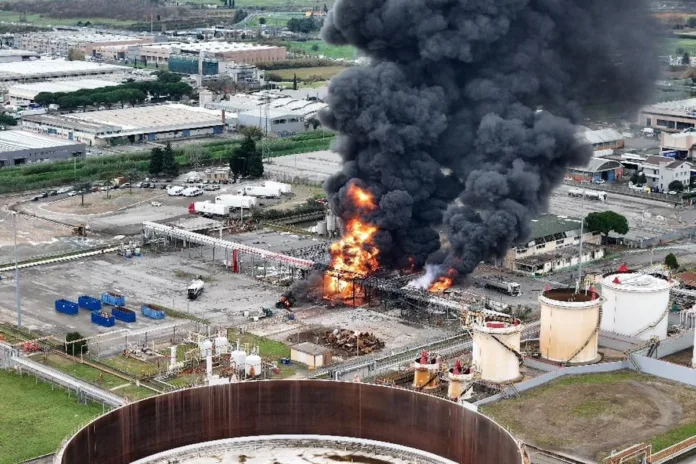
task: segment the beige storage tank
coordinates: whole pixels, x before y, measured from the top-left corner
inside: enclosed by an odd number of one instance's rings
[[[438,377],[440,369],[440,357],[430,356],[424,351],[419,359],[418,357],[414,363],[414,376],[413,387],[414,389],[427,391],[436,389],[440,387],[439,377]]]
[[[469,367],[462,367],[461,361],[457,360],[455,367],[449,370],[448,375],[449,384],[448,389],[448,398],[453,401],[459,401],[465,398],[467,391],[469,391],[473,383],[474,379],[473,373]]]
[[[569,288],[546,290],[538,297],[541,306],[540,337],[540,352],[542,357],[553,362],[575,364],[592,363],[600,360],[598,353],[598,341],[601,311],[603,300],[596,290],[581,291],[576,293],[575,289]]]
[[[496,383],[507,383],[521,380],[520,369],[523,360],[520,350],[521,334],[524,326],[519,321],[509,322],[487,322],[471,324],[473,335],[472,360],[474,368],[480,375],[480,380]]]

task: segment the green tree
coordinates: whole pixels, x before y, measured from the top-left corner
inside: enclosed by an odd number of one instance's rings
[[[78,332],[70,332],[66,334],[66,342],[74,342],[67,345],[67,348],[66,352],[71,355],[76,356],[80,355],[82,353],[87,353],[88,349],[87,343],[84,339],[84,336]]]
[[[639,175],[637,171],[635,172],[634,172],[630,178],[630,182],[635,185],[637,185],[639,180]]]
[[[685,66],[689,66],[690,64],[690,57],[687,51],[683,55],[682,60],[682,64]]]
[[[85,59],[85,55],[82,51],[74,49],[70,49],[69,48],[67,57],[68,61],[84,61]]]
[[[678,193],[680,193],[684,190],[684,186],[682,182],[677,180],[671,182],[668,186],[668,190],[670,191],[674,191]]]
[[[3,114],[0,114],[0,125],[7,126],[16,126],[17,124],[17,120],[13,117],[5,113],[1,113]]]
[[[592,232],[599,232],[606,238],[612,231],[624,236],[628,232],[629,228],[627,219],[623,216],[612,211],[590,213],[585,219],[585,224],[588,230]]]
[[[696,28],[696,17],[692,16],[688,18],[687,22],[687,26],[690,28]]]
[[[237,152],[236,148],[230,157],[230,169],[233,176],[233,181],[236,182],[238,178],[246,176],[246,159]]]
[[[149,167],[149,174],[156,175],[163,171],[163,162],[164,154],[162,148],[156,147],[151,150],[150,162]]]
[[[640,185],[644,185],[647,183],[647,179],[644,173],[642,172],[641,172],[638,180],[638,184]]]
[[[257,126],[243,126],[237,131],[247,139],[260,140],[264,135],[263,130]]]
[[[265,25],[266,23],[266,18],[262,17],[260,18],[259,19],[259,24],[261,25]]]
[[[167,143],[163,151],[162,172],[168,176],[173,177],[178,176],[179,171],[179,167],[177,162],[175,158],[175,155],[170,142]]]
[[[298,87],[297,76],[295,72],[293,75],[293,90],[298,90]]]
[[[249,177],[255,178],[259,178],[263,176],[264,168],[261,151],[255,150],[249,157],[247,163],[247,169]]]
[[[677,258],[673,253],[669,253],[665,258],[664,264],[669,268],[673,270],[675,270],[679,268],[679,264]]]

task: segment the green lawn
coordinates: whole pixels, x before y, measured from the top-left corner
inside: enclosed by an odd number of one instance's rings
[[[328,66],[324,67],[313,67],[305,68],[287,69],[268,71],[268,73],[278,74],[283,80],[292,81],[294,75],[297,75],[298,79],[302,79],[317,78],[321,80],[326,80],[331,78],[347,68],[343,66]]]
[[[126,21],[107,18],[90,18],[68,19],[62,19],[47,17],[36,14],[26,14],[26,24],[42,25],[46,26],[65,25],[75,26],[79,20],[83,22],[89,21],[94,25],[128,26],[134,23],[134,21]],[[20,21],[20,12],[0,10],[0,20],[3,21],[19,23]]]
[[[138,360],[130,357],[126,357],[122,355],[118,355],[112,358],[99,358],[100,363],[116,369],[130,374],[136,377],[145,377],[154,375],[157,373],[157,369],[155,365]]]
[[[20,377],[16,374],[0,370],[0,444],[0,464],[12,464],[55,451],[63,439],[73,433],[75,429],[102,413],[102,406],[94,404],[84,405],[79,404],[74,397],[70,397],[65,391],[42,382],[37,383],[34,377],[28,376]]]
[[[692,56],[696,56],[696,39],[680,38],[669,38],[665,40],[665,44],[663,48],[663,53],[674,55],[676,55],[678,49],[683,49],[687,52]]]
[[[235,0],[235,6],[238,8],[272,8],[273,10],[292,11],[297,11],[311,8],[318,5],[315,1],[309,0]],[[222,1],[208,0],[183,0],[179,3],[210,4],[222,5]],[[321,7],[325,2],[330,8],[333,3],[333,1],[321,2]]]
[[[192,375],[180,377],[166,381],[173,386],[178,388],[187,386],[191,384],[199,382],[202,376],[196,374],[192,374]]]
[[[304,18],[304,12],[298,12],[276,13],[270,12],[266,14],[261,13],[246,22],[247,26],[252,27],[261,26],[259,19],[264,17],[266,26],[285,27],[290,19],[296,18],[299,19]]]
[[[286,42],[291,52],[294,49],[302,50],[307,54],[313,56],[322,56],[328,58],[340,59],[340,58],[352,60],[356,58],[356,49],[349,45],[338,46],[329,44],[321,40],[316,40],[312,41],[300,41]]]
[[[692,423],[678,427],[656,437],[651,441],[652,447],[652,451],[656,452],[669,447],[686,439],[691,437],[696,436],[696,424]]]
[[[57,355],[49,354],[45,359],[41,356],[37,356],[33,358],[35,360],[73,376],[101,387],[105,389],[110,389],[128,382],[127,381],[113,375],[106,373],[87,365],[72,361]]]
[[[128,398],[129,401],[134,401],[147,398],[155,395],[156,393],[149,389],[131,384],[126,387],[120,388],[112,392],[116,394]]]

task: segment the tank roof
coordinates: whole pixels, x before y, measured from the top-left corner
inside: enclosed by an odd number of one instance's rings
[[[602,282],[602,286],[629,291],[635,291],[640,292],[665,290],[670,288],[673,284],[673,282],[648,274],[636,273],[615,273],[605,276]]]
[[[544,291],[542,295],[551,300],[562,302],[578,302],[578,303],[591,301],[599,299],[599,294],[595,291],[591,290],[586,292],[584,291],[576,292],[574,288],[561,288],[559,289],[553,289]]]

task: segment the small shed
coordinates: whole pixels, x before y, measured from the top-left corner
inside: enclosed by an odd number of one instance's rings
[[[332,358],[330,349],[310,342],[305,342],[292,346],[291,347],[291,360],[314,368],[325,366],[331,363]]]

